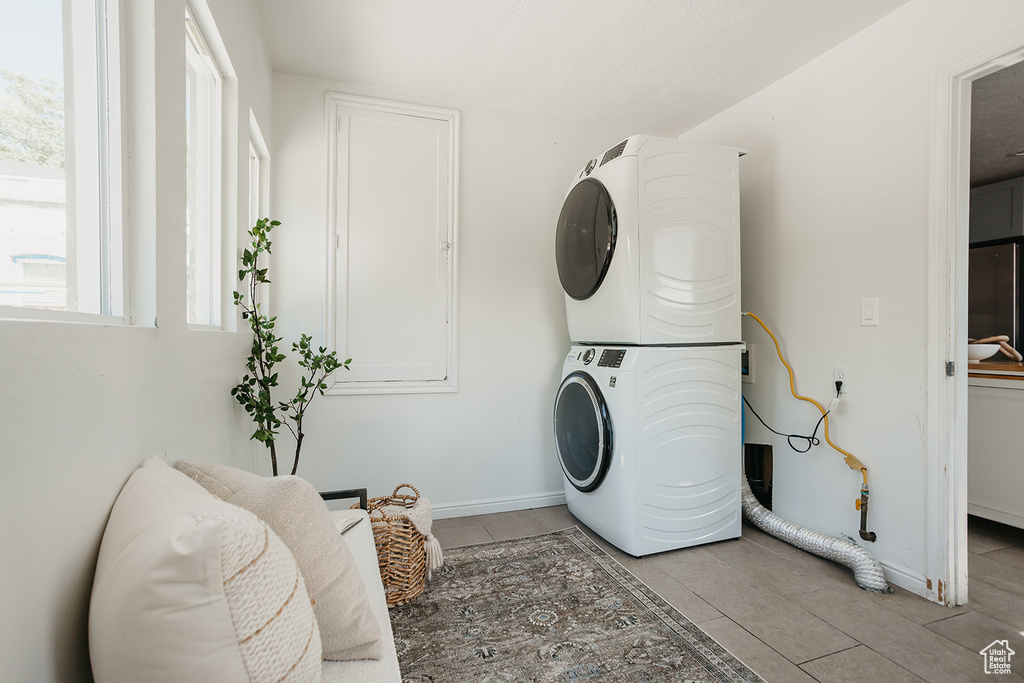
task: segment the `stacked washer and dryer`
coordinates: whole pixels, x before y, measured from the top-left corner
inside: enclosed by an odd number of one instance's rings
[[[738,160],[742,150],[636,135],[587,163],[569,187],[556,227],[556,264],[565,295],[568,327],[573,346],[566,357],[554,407],[555,445],[563,473],[568,508],[574,516],[621,550],[635,557],[740,536],[741,520],[742,439],[740,265]]]

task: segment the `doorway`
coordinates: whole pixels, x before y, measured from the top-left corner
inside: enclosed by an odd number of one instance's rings
[[[1024,45],[994,45],[987,54],[975,55],[939,74],[937,88],[939,105],[933,125],[929,227],[929,261],[928,476],[927,489],[928,509],[927,596],[949,606],[968,602],[967,549],[967,419],[967,313],[972,85],[978,80],[1024,61]]]

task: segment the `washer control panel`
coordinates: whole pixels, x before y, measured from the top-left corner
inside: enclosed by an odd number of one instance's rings
[[[626,351],[622,349],[606,349],[602,351],[599,361],[598,359],[598,367],[604,367],[617,368],[621,367]]]
[[[589,366],[596,361],[596,367],[617,369],[621,368],[627,353],[627,349],[598,348],[590,347],[574,347],[567,356],[566,362],[578,365]]]

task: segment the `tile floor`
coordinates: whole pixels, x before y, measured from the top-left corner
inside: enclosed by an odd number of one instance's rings
[[[516,512],[436,520],[433,531],[445,548],[539,534],[578,525],[634,574],[770,683],[797,681],[841,682],[963,681],[1024,681],[1024,531],[973,517],[969,520],[970,604],[950,609],[897,588],[893,595],[878,595],[857,588],[848,569],[800,551],[745,523],[742,538],[638,559],[627,556],[600,539],[570,514],[564,505]],[[1012,675],[995,677],[984,674],[980,650],[996,639],[1007,639],[1016,655],[1011,658]]]

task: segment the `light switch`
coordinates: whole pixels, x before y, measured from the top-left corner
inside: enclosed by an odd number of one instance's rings
[[[877,326],[880,324],[879,319],[879,298],[863,298],[861,301],[861,326]]]

